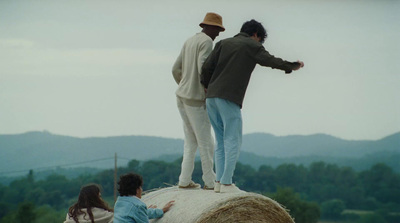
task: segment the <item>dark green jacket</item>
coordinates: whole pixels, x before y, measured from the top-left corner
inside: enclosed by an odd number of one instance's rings
[[[207,90],[206,98],[222,98],[233,102],[237,104],[241,107],[250,78],[251,74],[254,69],[256,64],[277,69],[284,70],[287,74],[301,65],[297,62],[289,62],[275,57],[265,50],[262,44],[250,38],[248,34],[244,33],[240,33],[233,37],[219,41],[212,52],[204,63],[202,69],[201,78],[201,82]]]

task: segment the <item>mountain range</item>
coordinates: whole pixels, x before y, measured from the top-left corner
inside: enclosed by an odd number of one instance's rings
[[[181,157],[183,150],[183,140],[179,139],[145,136],[125,136],[80,138],[53,134],[46,131],[40,132],[36,131],[19,134],[0,135],[0,176],[25,173],[30,169],[37,171],[59,167],[87,167],[109,169],[114,167],[114,158],[116,153],[118,165],[126,165],[130,160],[135,159],[140,161],[153,160],[173,161]],[[243,135],[243,142],[239,162],[257,168],[262,165],[276,166],[285,163],[303,164],[307,165],[313,162],[322,161],[343,166],[350,166],[359,170],[365,169],[378,162],[382,162],[392,167],[396,172],[400,172],[400,132],[377,140],[346,140],[323,134],[306,135],[276,136],[264,133],[255,133]]]

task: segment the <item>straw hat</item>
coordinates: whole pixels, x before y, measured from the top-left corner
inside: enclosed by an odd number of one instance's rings
[[[208,12],[204,18],[204,21],[198,25],[201,27],[203,27],[203,25],[208,25],[217,26],[221,28],[223,32],[225,30],[224,26],[222,24],[222,17],[216,13]]]

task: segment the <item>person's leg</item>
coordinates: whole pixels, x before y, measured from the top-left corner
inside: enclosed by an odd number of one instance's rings
[[[181,173],[179,177],[179,181],[178,185],[182,186],[186,186],[190,184],[191,183],[192,175],[194,168],[194,163],[195,155],[197,148],[197,142],[193,131],[188,118],[187,116],[187,112],[184,105],[182,101],[177,97],[177,106],[183,121],[183,126],[185,138],[184,141],[184,147],[183,158],[181,166]]]
[[[199,150],[201,161],[203,175],[202,178],[207,188],[213,188],[216,176],[213,168],[214,144],[214,140],[211,133],[211,126],[209,118],[206,109],[205,105],[197,107],[198,106],[189,106],[185,104],[185,107],[187,112],[187,116],[191,124],[193,130],[195,134]]]
[[[221,117],[219,113],[218,108],[215,102],[216,98],[207,98],[206,101],[207,110],[208,114],[212,127],[213,127],[216,139],[215,157],[216,177],[216,182],[219,182],[222,176],[224,171],[225,161],[224,137],[224,125],[223,125]]]
[[[227,185],[232,184],[232,179],[238,158],[242,141],[242,120],[241,111],[240,107],[236,104],[227,100],[217,98],[217,103],[220,113],[224,128],[224,139],[225,159],[225,163],[223,175],[221,177],[220,182]]]

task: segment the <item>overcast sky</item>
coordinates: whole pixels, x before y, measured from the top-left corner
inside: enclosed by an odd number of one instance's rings
[[[183,138],[182,122],[176,107],[175,96],[176,84],[172,77],[171,68],[185,40],[201,30],[198,25],[207,12],[218,12],[222,17],[226,29],[214,42],[238,34],[242,23],[253,18],[263,23],[269,35],[264,45],[271,54],[290,61],[303,60],[305,68],[288,75],[281,71],[257,66],[252,76],[242,109],[244,133],[263,132],[280,136],[323,133],[346,139],[378,139],[400,131],[400,1],[381,0],[315,1],[311,0],[281,1],[256,0],[150,1],[101,1],[97,0],[39,1],[0,0],[0,134],[15,134],[29,131],[46,130],[52,133],[80,137],[130,135],[142,135]]]

